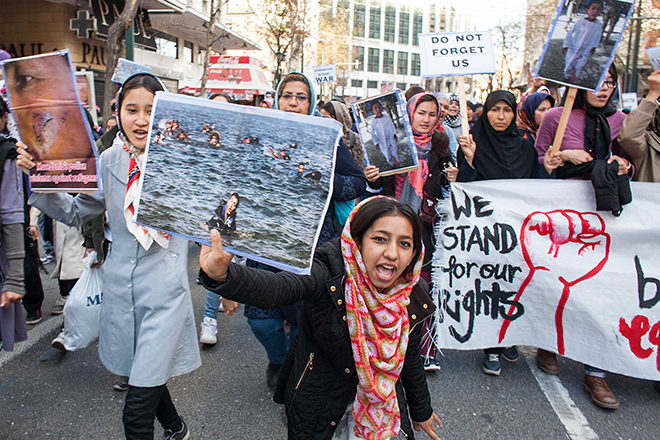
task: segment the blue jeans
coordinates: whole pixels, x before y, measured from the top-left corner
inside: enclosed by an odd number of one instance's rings
[[[41,235],[43,239],[42,246],[44,252],[52,254],[54,250],[54,247],[52,241],[52,231],[53,229],[52,224],[52,220],[44,214],[43,214],[38,217],[38,228]]]
[[[288,336],[283,326],[284,320],[281,318],[276,318],[256,319],[248,318],[248,323],[253,333],[265,349],[270,363],[280,365],[284,362],[291,343],[294,339],[298,330],[297,326],[292,325]]]
[[[217,319],[217,316],[220,305],[220,301],[221,297],[220,295],[211,291],[207,291],[206,302],[203,316],[215,319]]]
[[[599,368],[595,367],[585,364],[585,374],[590,376],[604,378],[606,377],[606,371]]]

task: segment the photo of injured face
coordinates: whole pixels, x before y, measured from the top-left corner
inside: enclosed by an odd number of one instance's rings
[[[88,121],[80,102],[68,50],[60,52],[30,57],[7,60],[3,65],[10,104],[10,109],[16,121],[22,142],[27,145],[37,164],[36,168],[32,170],[30,180],[33,190],[52,190],[57,191],[96,190],[97,176],[97,155]]]

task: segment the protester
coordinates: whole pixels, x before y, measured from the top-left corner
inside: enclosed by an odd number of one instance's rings
[[[200,256],[200,278],[206,287],[240,302],[265,306],[303,301],[302,326],[282,372],[275,397],[276,401],[286,405],[289,439],[331,438],[354,438],[347,428],[355,418],[355,436],[366,439],[387,439],[397,435],[407,411],[404,404],[399,408],[395,385],[400,376],[415,430],[423,429],[432,439],[438,439],[433,424],[441,422],[432,410],[419,352],[421,329],[417,324],[430,316],[434,309],[424,282],[418,283],[423,257],[419,219],[408,206],[387,197],[376,197],[364,201],[353,210],[339,239],[334,239],[316,250],[311,276],[300,276],[285,272],[273,273],[247,268],[230,262],[233,256],[223,251],[220,235],[213,231],[211,235],[212,247],[203,246]]]
[[[436,92],[432,94],[436,97],[438,102],[441,115],[437,125],[436,130],[440,128],[444,129],[449,139],[449,148],[453,155],[455,160],[458,147],[458,141],[456,136],[453,131],[446,122],[446,118],[449,113],[449,99],[447,95],[443,93]]]
[[[167,379],[195,370],[201,363],[198,348],[187,273],[187,240],[142,227],[134,223],[134,207],[138,194],[136,184],[144,162],[151,109],[156,91],[164,90],[162,83],[151,74],[141,73],[128,78],[122,88],[117,103],[120,132],[111,148],[101,154],[100,163],[103,186],[103,193],[71,195],[61,193],[33,194],[29,202],[62,222],[71,225],[79,225],[106,212],[113,245],[102,270],[104,291],[100,322],[99,355],[104,365],[115,374],[129,377],[129,387],[126,398],[123,417],[125,434],[128,439],[153,438],[155,416],[165,430],[165,439],[188,439],[188,427],[178,415],[166,385]],[[26,172],[36,165],[23,144],[19,144],[19,164]]]
[[[407,102],[414,96],[420,93],[424,93],[425,89],[417,85],[414,85],[410,87],[404,92],[404,96]]]
[[[214,93],[209,96],[209,100],[216,101],[230,103],[234,102],[230,95],[229,95],[225,93]]]
[[[299,306],[287,306],[264,308],[246,305],[244,312],[253,333],[265,348],[269,361],[266,370],[266,383],[269,388],[274,389],[287,353],[298,331]],[[366,186],[366,180],[362,171],[354,161],[346,145],[341,141],[337,148],[332,198],[322,225],[318,243],[321,244],[338,236],[342,223],[340,208],[351,207],[353,200],[361,196]],[[275,109],[301,114],[320,115],[310,103],[316,102],[314,83],[302,73],[291,72],[282,79],[276,90]],[[249,260],[246,266],[277,272],[274,268]]]
[[[16,165],[16,140],[0,132],[0,276],[0,350],[12,351],[15,342],[19,342],[27,339],[27,330],[23,309],[19,302],[25,294],[24,275],[24,260],[25,254],[24,245],[24,220],[23,187],[20,173]]]
[[[566,178],[591,179],[591,172],[599,160],[603,165],[617,162],[619,175],[625,175],[633,171],[632,166],[616,140],[626,115],[617,111],[610,103],[616,88],[618,76],[614,63],[609,68],[602,87],[597,94],[583,90],[578,91],[560,148],[560,163],[554,162],[549,168],[556,167],[556,177]],[[593,402],[602,408],[611,409],[618,409],[618,402],[605,380],[606,372],[596,367],[585,365],[584,388],[591,396]],[[559,107],[548,110],[541,124],[536,141],[536,146],[539,156],[539,161],[545,160],[546,152],[553,143],[563,108]],[[536,356],[537,366],[547,374],[556,375],[560,372],[555,354],[547,350],[539,349]]]
[[[652,73],[648,78],[649,92],[636,109],[632,110],[623,122],[618,138],[618,142],[623,150],[627,154],[636,170],[634,180],[645,182],[660,182],[660,105],[658,101],[660,97],[660,70]]]
[[[451,95],[449,98],[449,106],[448,113],[445,117],[444,124],[452,130],[454,134],[457,139],[463,135],[462,130],[462,122],[460,112],[459,96],[455,95]]]
[[[555,100],[551,95],[544,93],[533,93],[524,98],[518,108],[517,126],[524,138],[529,140],[535,142],[538,129],[547,111],[554,106]]]
[[[542,168],[539,167],[538,157],[533,142],[523,137],[516,126],[516,98],[511,92],[500,90],[488,94],[484,107],[484,112],[468,135],[459,137],[460,149],[458,156],[459,169],[458,182],[464,182],[498,179],[534,178],[543,176]],[[502,348],[494,347],[485,349],[481,368],[486,374],[499,376],[501,372],[501,357],[510,362],[515,362],[520,358],[516,346]],[[559,161],[558,155],[548,156],[546,162],[553,164]]]

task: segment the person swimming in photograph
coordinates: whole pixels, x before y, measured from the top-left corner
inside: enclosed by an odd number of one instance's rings
[[[221,145],[222,137],[221,133],[217,130],[213,130],[210,134],[207,143],[211,146],[218,147]]]
[[[291,160],[291,156],[285,151],[287,150],[282,149],[279,153],[276,151],[271,147],[267,147],[275,158],[285,160]]]
[[[576,22],[567,34],[564,40],[562,51],[565,55],[565,60],[564,77],[571,82],[575,83],[578,79],[582,70],[586,64],[590,56],[594,54],[600,42],[602,31],[602,24],[598,19],[603,10],[603,4],[602,0],[587,0],[586,5],[586,12],[587,16]]]
[[[238,193],[234,191],[226,202],[224,198],[215,210],[214,214],[206,224],[212,229],[217,229],[222,234],[227,235],[236,230],[236,219],[237,209],[240,203],[240,197]]]

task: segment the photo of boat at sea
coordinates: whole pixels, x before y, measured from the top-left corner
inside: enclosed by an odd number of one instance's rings
[[[263,108],[242,106],[163,92],[158,92],[154,101],[145,168],[141,175],[141,194],[137,212],[137,223],[187,238],[196,242],[210,244],[209,231],[213,227],[221,232],[225,249],[229,252],[296,273],[309,273],[313,254],[330,198],[336,145],[342,132],[340,124],[331,119],[301,115]]]

